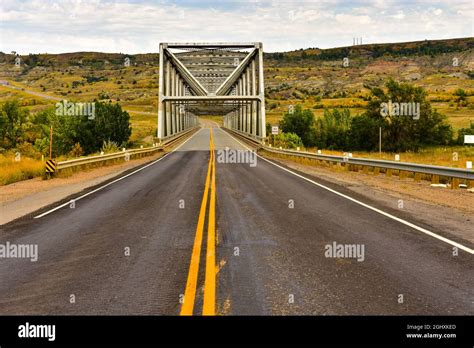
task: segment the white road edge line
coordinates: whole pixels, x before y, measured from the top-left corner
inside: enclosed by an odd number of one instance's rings
[[[351,201],[362,206],[401,223],[437,239],[456,247],[465,251],[471,254],[474,254],[474,250],[470,248],[437,234],[414,224],[383,211],[353,198],[312,180],[294,172],[275,163],[257,154],[258,157],[275,166],[287,172],[292,174],[313,184]],[[232,138],[245,148],[249,150],[252,150],[232,135],[228,133],[223,131]]]
[[[68,205],[73,201],[75,202],[96,192],[106,187],[124,179],[136,173],[140,172],[140,171],[157,163],[172,153],[176,151],[180,148],[197,134],[204,128],[201,128],[189,138],[187,139],[177,147],[170,152],[166,154],[158,159],[132,172],[108,183],[83,195],[69,201],[65,203],[43,213],[34,217],[34,220],[45,216]]]

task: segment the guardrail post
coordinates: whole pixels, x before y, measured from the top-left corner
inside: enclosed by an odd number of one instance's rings
[[[415,172],[414,174],[414,178],[415,182],[420,182],[421,180],[421,173]]]
[[[459,179],[457,178],[451,178],[451,189],[459,189]]]

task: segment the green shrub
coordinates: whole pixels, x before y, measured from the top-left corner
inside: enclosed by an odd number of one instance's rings
[[[301,105],[297,105],[284,114],[283,118],[280,122],[280,127],[283,133],[293,133],[297,135],[307,147],[313,145],[314,141],[312,130],[314,123],[314,115],[312,111],[308,109],[303,109]]]
[[[77,143],[79,142],[75,143],[70,153],[70,156],[74,157],[78,157],[82,156],[84,152],[80,144],[81,143]]]
[[[105,139],[101,148],[101,152],[107,153],[111,153],[118,152],[119,150],[118,144],[116,142],[109,140],[105,141]]]
[[[274,146],[276,147],[280,147],[287,149],[295,149],[298,147],[303,147],[303,143],[301,139],[297,134],[293,133],[281,133],[277,135],[273,135]]]

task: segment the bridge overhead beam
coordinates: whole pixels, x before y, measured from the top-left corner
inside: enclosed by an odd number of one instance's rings
[[[224,126],[243,132],[252,137],[261,139],[265,139],[265,107],[263,65],[263,48],[261,43],[160,43],[160,68],[158,118],[158,136],[160,140],[183,131],[198,124],[198,116],[207,115],[219,115],[224,117]]]

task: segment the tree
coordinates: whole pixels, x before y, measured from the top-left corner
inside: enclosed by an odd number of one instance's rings
[[[73,115],[58,115],[52,107],[36,115],[33,122],[38,129],[39,136],[35,143],[36,148],[44,154],[47,154],[49,150],[49,132],[50,126],[53,126],[53,154],[57,156],[70,153],[76,145],[75,153],[79,153],[76,143],[80,143],[83,153],[87,154],[99,151],[104,142],[111,141],[123,146],[127,143],[131,133],[131,129],[129,121],[129,114],[121,109],[120,105],[109,102],[105,103],[95,101],[94,118],[88,118],[87,116]]]
[[[358,115],[353,117],[351,121],[351,125],[349,135],[349,147],[353,150],[358,150],[369,151],[373,150],[378,146],[379,140],[379,127],[382,125],[376,120],[365,115]]]
[[[310,146],[314,144],[314,138],[312,130],[314,123],[314,115],[311,110],[307,109],[303,110],[301,105],[296,105],[293,110],[290,110],[284,114],[283,118],[280,122],[280,127],[283,132],[288,133],[294,133],[300,137],[303,142],[305,146]]]
[[[463,105],[465,104],[467,99],[467,95],[465,91],[463,89],[459,88],[454,92],[454,96],[456,96],[456,102],[458,106],[458,107]]]
[[[33,121],[34,125],[39,129],[39,135],[35,142],[35,147],[45,155],[49,154],[50,134],[50,127],[53,126],[53,156],[63,155],[69,153],[73,148],[75,143],[81,142],[81,133],[84,126],[84,117],[59,115],[55,112],[55,108],[51,107],[37,114]]]
[[[323,117],[316,120],[314,130],[315,143],[319,148],[340,149],[347,149],[349,142],[349,133],[351,122],[351,117],[349,109],[337,110],[339,109],[334,109],[331,111],[325,108]]]
[[[448,144],[452,138],[452,128],[447,122],[447,118],[431,108],[431,105],[426,98],[426,92],[422,87],[418,87],[405,83],[399,83],[393,80],[389,80],[386,85],[386,92],[380,88],[372,88],[370,99],[366,109],[365,115],[373,119],[377,125],[382,126],[384,130],[383,137],[384,150],[397,151],[415,150],[424,145],[435,145]],[[382,106],[390,102],[394,104],[409,103],[415,103],[419,108],[419,112],[417,116],[409,115],[401,116],[394,114],[389,114],[383,117],[381,112]]]
[[[98,150],[102,145],[104,141],[113,141],[122,146],[127,143],[131,134],[130,117],[128,112],[122,110],[121,106],[118,104],[113,104],[110,102],[99,102],[95,101],[95,119],[90,121],[93,122],[93,132],[95,140],[94,147]]]
[[[456,140],[456,144],[461,145],[465,144],[464,143],[464,135],[474,135],[474,123],[471,123],[469,128],[462,128],[458,130],[458,135]]]
[[[274,135],[274,145],[277,147],[281,146],[282,148],[289,149],[295,149],[298,147],[302,147],[303,143],[301,139],[297,134],[293,133],[281,133],[277,135]]]
[[[8,101],[3,104],[0,110],[0,139],[2,146],[8,148],[12,148],[22,141],[23,136],[24,132],[24,127],[28,119],[29,113],[27,109],[21,108],[17,99],[12,101]]]

